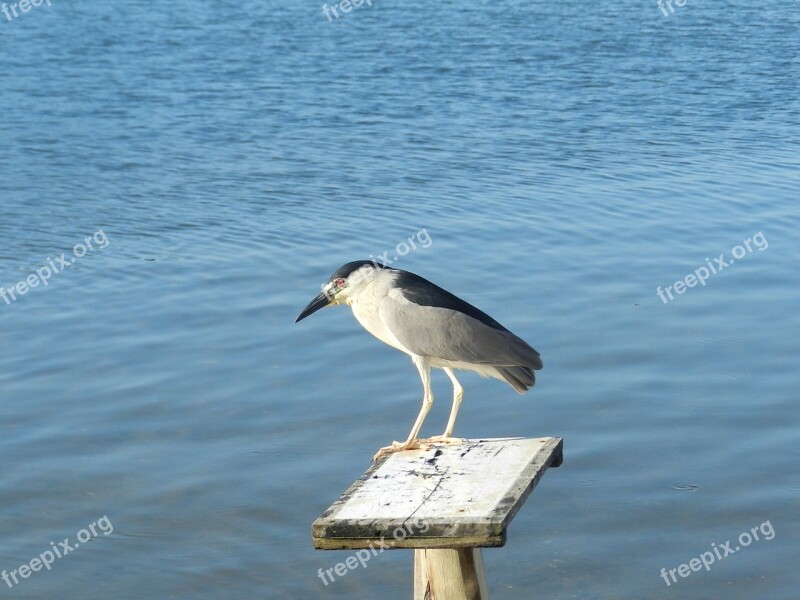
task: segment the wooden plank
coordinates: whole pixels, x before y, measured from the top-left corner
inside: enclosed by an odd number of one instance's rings
[[[456,548],[501,546],[505,544],[507,526],[548,467],[561,465],[563,443],[561,438],[500,438],[468,440],[459,445],[435,445],[425,449],[395,453],[375,464],[312,524],[312,538],[317,549],[367,548]]]

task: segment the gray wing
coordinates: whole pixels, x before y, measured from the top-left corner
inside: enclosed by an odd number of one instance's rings
[[[380,303],[379,314],[383,323],[406,348],[417,355],[473,364],[512,367],[518,366],[536,370],[542,368],[542,362],[538,352],[523,340],[507,330],[494,328],[462,312],[449,308],[419,305],[415,302],[387,296]]]

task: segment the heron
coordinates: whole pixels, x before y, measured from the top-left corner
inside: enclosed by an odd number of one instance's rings
[[[474,371],[480,375],[505,381],[521,395],[535,385],[535,371],[544,367],[539,352],[487,314],[446,290],[414,273],[367,260],[348,262],[336,270],[322,287],[321,291],[298,315],[295,324],[328,305],[350,305],[356,319],[364,329],[386,344],[409,355],[421,378],[423,389],[422,407],[406,440],[379,449],[373,460],[392,453],[420,448],[424,445],[462,443],[463,439],[453,437],[455,421],[463,399],[464,389],[456,377],[454,370]],[[431,368],[441,368],[453,383],[452,407],[444,434],[423,439],[418,438],[421,427],[434,402],[431,384]]]

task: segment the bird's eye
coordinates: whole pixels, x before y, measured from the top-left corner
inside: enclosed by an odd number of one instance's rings
[[[341,278],[339,278],[334,281],[336,287],[341,288],[345,286],[345,279]]]

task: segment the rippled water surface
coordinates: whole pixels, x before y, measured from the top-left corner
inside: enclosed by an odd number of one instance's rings
[[[0,308],[0,570],[12,571],[104,516],[114,528],[11,587],[0,581],[0,596],[22,598],[408,598],[411,590],[411,554],[391,551],[326,586],[316,576],[349,554],[312,550],[309,525],[367,466],[374,449],[406,435],[420,406],[421,386],[410,360],[363,332],[345,308],[326,310],[295,326],[293,319],[335,268],[350,260],[382,255],[438,283],[485,310],[540,350],[545,364],[534,390],[522,397],[500,382],[463,374],[466,395],[455,433],[466,436],[564,436],[565,463],[548,473],[511,526],[507,547],[484,551],[492,598],[794,598],[798,588],[800,418],[798,410],[799,144],[800,13],[778,0],[687,3],[665,17],[656,2],[405,2],[374,0],[328,21],[317,2],[52,1],[0,20],[0,286],[17,290]],[[768,521],[774,534],[668,586],[660,575]],[[434,372],[435,404],[422,433],[439,434],[449,414],[450,383]],[[686,277],[720,257],[728,265],[701,284]],[[51,262],[56,269],[45,286],[14,288]],[[408,252],[401,242],[423,231],[429,241]]]

